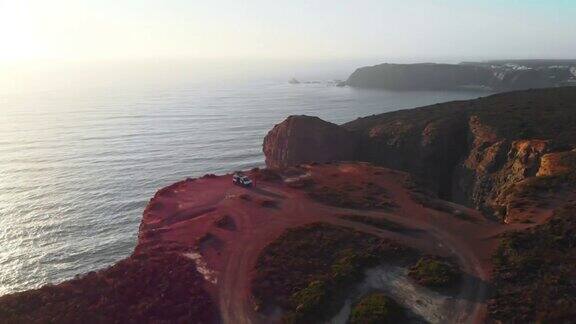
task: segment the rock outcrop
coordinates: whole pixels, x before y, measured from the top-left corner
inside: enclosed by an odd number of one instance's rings
[[[263,148],[266,158],[266,164],[271,167],[275,168],[279,168],[302,163],[316,161],[318,162],[350,160],[354,158],[357,144],[356,138],[353,134],[337,125],[324,121],[317,117],[303,116],[290,116],[280,124],[276,125],[267,135],[264,140]]]
[[[300,123],[291,118],[276,126],[265,139],[264,150],[268,167],[284,167],[308,161],[324,161],[340,159],[366,161],[392,168],[407,171],[415,175],[442,198],[498,214],[506,203],[506,194],[510,188],[522,180],[555,171],[558,152],[566,152],[576,147],[576,88],[558,88],[506,93],[467,101],[459,101],[365,117],[339,126],[306,117],[307,122]]]
[[[539,176],[551,176],[562,175],[570,172],[574,172],[576,168],[576,149],[570,151],[558,152],[546,154],[541,157],[540,163],[538,171],[536,175]]]

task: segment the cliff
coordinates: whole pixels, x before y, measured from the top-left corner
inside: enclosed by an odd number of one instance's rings
[[[503,218],[509,202],[507,198],[511,188],[525,179],[537,176],[543,156],[551,153],[569,151],[576,146],[576,89],[567,87],[506,93],[467,101],[459,101],[377,115],[358,119],[340,126],[340,137],[332,143],[340,143],[344,137],[346,142],[356,143],[353,160],[366,161],[409,172],[423,180],[426,186],[443,198],[493,213]],[[310,161],[312,153],[321,160],[330,160],[338,156],[339,146],[334,145],[320,154],[308,145],[293,144],[288,151],[283,151],[285,155],[272,155],[276,145],[291,142],[290,136],[298,137],[311,129],[299,129],[297,123],[283,122],[267,135],[264,144],[267,164],[272,167],[283,167]],[[347,148],[345,156],[347,160],[351,150]],[[332,126],[331,132],[337,132]],[[276,129],[283,129],[281,134]]]
[[[497,61],[493,62],[477,63],[472,62],[457,64],[435,64],[431,63],[419,64],[381,64],[373,66],[359,68],[350,75],[346,83],[351,87],[399,90],[450,90],[472,88],[481,88],[498,92],[505,91],[552,87],[576,84],[576,75],[574,74],[576,62],[572,61],[559,62],[553,61],[542,61],[539,65],[529,61]]]
[[[277,125],[269,132],[264,141],[264,150],[267,165],[276,168],[297,163],[311,161],[324,162],[338,160],[348,160],[353,158],[356,148],[356,140],[353,134],[335,124],[324,121],[317,117],[303,116],[290,116],[281,124]],[[299,149],[306,146],[305,150]]]

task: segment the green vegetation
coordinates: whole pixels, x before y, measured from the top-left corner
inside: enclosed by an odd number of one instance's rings
[[[269,306],[279,306],[287,312],[283,320],[287,323],[315,323],[324,321],[334,314],[341,308],[349,290],[363,278],[365,269],[384,261],[407,261],[413,259],[413,252],[392,242],[346,228],[322,223],[316,223],[288,230],[275,241],[265,248],[257,262],[255,276],[252,283],[252,290],[258,309],[265,309]]]
[[[352,310],[350,320],[350,324],[376,324],[399,323],[404,322],[405,318],[404,309],[392,299],[380,293],[374,293],[364,297]]]
[[[327,319],[327,315],[340,308],[340,301],[344,300],[346,296],[346,290],[363,278],[363,270],[378,263],[379,258],[377,254],[372,252],[355,252],[351,249],[347,249],[339,252],[337,257],[325,274],[321,279],[312,281],[304,288],[295,292],[290,298],[291,309],[285,319],[286,323],[305,323],[316,322]]]
[[[341,215],[340,218],[351,221],[363,223],[372,226],[382,229],[396,232],[405,231],[408,229],[395,222],[382,218],[378,218],[360,215]]]
[[[499,247],[494,256],[494,284],[496,291],[493,301],[489,305],[489,311],[493,319],[505,322],[516,322],[565,323],[572,322],[576,315],[576,289],[574,283],[576,279],[576,225],[576,204],[573,203],[556,210],[553,218],[547,223],[526,231],[507,233],[502,239]]]
[[[444,288],[452,286],[459,281],[461,277],[461,273],[457,267],[445,261],[443,261],[429,257],[422,257],[412,269],[410,270],[409,275],[420,284],[424,286],[438,288]]]
[[[326,283],[322,281],[317,280],[311,282],[307,287],[299,291],[292,295],[291,301],[296,307],[296,312],[301,313],[310,313],[321,308],[327,301],[327,288]]]

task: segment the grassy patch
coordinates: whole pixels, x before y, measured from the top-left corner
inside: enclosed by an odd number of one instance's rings
[[[416,264],[409,272],[409,276],[415,280],[420,284],[427,287],[436,288],[445,288],[454,286],[461,278],[461,273],[457,267],[446,261],[443,261],[436,258],[428,257],[421,257]]]
[[[400,323],[406,320],[404,309],[392,299],[381,293],[373,293],[366,296],[357,304],[356,304],[352,310],[349,322],[351,324],[373,324]]]

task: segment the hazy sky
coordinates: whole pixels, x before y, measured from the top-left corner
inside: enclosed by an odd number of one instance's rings
[[[576,0],[345,0],[293,0],[287,1],[251,0],[0,0],[0,62],[35,59],[86,60],[115,59],[182,58],[260,58],[331,59],[377,57],[388,58],[515,58],[548,57],[566,58],[576,56]]]

